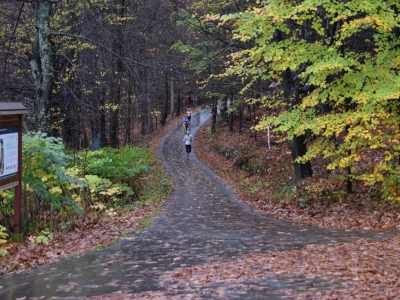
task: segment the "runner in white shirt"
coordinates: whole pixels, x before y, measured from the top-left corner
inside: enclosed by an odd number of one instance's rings
[[[194,139],[194,137],[189,133],[191,132],[187,131],[185,137],[184,135],[183,141],[185,142],[186,156],[187,160],[189,160],[189,153],[191,153],[191,143]]]

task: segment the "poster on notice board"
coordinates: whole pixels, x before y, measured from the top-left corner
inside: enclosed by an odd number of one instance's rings
[[[18,127],[13,127],[11,128],[4,128],[0,129],[0,180],[7,177],[12,176],[17,174],[18,170]]]

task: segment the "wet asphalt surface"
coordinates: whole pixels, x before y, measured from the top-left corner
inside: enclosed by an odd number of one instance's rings
[[[53,265],[19,273],[0,277],[0,299],[84,299],[123,291],[131,295],[126,299],[135,299],[147,292],[155,292],[167,299],[179,296],[188,299],[281,299],[279,291],[285,289],[304,290],[314,282],[320,289],[331,288],[341,288],[325,278],[306,279],[301,277],[281,278],[277,280],[270,278],[256,282],[251,281],[246,283],[246,290],[227,287],[223,297],[214,294],[212,289],[225,283],[211,283],[206,287],[189,286],[172,288],[160,281],[160,276],[180,268],[233,260],[250,253],[269,253],[297,249],[313,244],[327,244],[356,241],[361,238],[374,240],[393,235],[393,233],[350,231],[321,229],[280,221],[268,216],[252,211],[248,206],[241,202],[231,187],[196,159],[194,148],[189,161],[185,158],[182,126],[180,122],[166,137],[161,145],[157,154],[164,163],[176,183],[172,201],[166,203],[164,208],[149,227],[134,234],[105,249],[89,253],[81,257],[60,262]],[[193,114],[190,133],[195,133],[209,116],[207,112]]]

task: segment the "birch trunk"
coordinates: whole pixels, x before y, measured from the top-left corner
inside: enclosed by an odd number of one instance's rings
[[[33,78],[35,82],[36,93],[33,100],[34,118],[34,122],[35,130],[47,133],[50,133],[51,124],[50,123],[50,112],[52,93],[54,82],[52,50],[50,38],[50,19],[51,3],[46,0],[37,0],[31,4],[34,6],[36,14],[36,30],[35,39],[33,45],[33,57],[30,63]]]

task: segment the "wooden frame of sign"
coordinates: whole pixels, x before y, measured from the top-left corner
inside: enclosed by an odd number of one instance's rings
[[[28,112],[22,103],[16,102],[0,102],[0,190],[4,190],[14,188],[14,234],[21,234],[21,199],[22,163],[22,115],[28,113]]]

